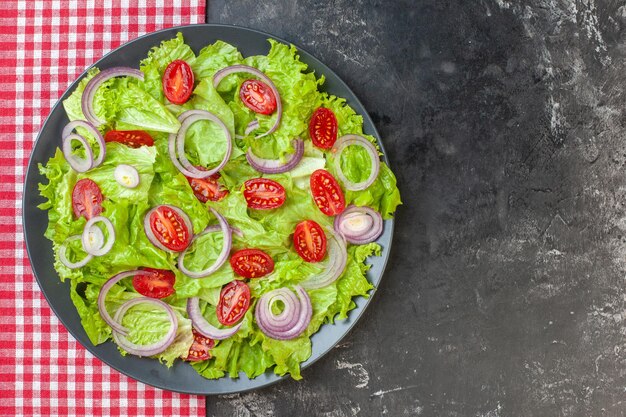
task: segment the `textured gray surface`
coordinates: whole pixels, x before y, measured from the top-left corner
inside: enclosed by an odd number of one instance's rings
[[[208,416],[484,416],[623,416],[626,411],[626,199],[626,115],[625,111],[626,7],[620,2],[542,0],[528,1],[399,1],[339,0],[328,2],[282,0],[274,2],[210,0],[207,22],[235,24],[268,31],[302,46],[336,71],[365,103],[384,140],[406,204],[398,212],[394,248],[384,281],[368,311],[345,342],[304,373],[304,381],[289,381],[249,394],[208,398]]]

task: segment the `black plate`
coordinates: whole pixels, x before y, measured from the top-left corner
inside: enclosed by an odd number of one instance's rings
[[[69,285],[60,281],[53,267],[52,243],[43,236],[48,222],[47,212],[38,209],[37,205],[44,201],[38,191],[38,183],[45,179],[38,172],[38,163],[46,163],[60,145],[60,133],[68,120],[61,103],[76,87],[78,79],[68,89],[56,104],[42,127],[32,152],[25,181],[23,201],[23,221],[26,245],[34,274],[48,302],[60,320],[74,337],[94,355],[115,369],[139,381],[160,388],[184,393],[205,395],[241,392],[266,386],[285,378],[277,376],[270,370],[263,375],[251,380],[242,372],[239,379],[222,378],[218,380],[206,380],[186,363],[179,361],[170,369],[153,359],[130,356],[123,357],[111,341],[94,347],[86,335],[69,295]],[[244,56],[266,54],[269,50],[268,37],[285,43],[289,42],[263,32],[239,27],[211,24],[205,24],[166,29],[140,37],[122,46],[103,57],[94,65],[102,69],[117,66],[128,66],[138,68],[140,60],[144,58],[152,47],[182,31],[186,42],[197,53],[202,47],[221,39],[236,46]],[[323,89],[328,92],[347,99],[348,103],[364,118],[364,132],[376,137],[384,154],[384,149],[379,135],[365,109],[351,90],[334,72],[307,52],[298,48],[301,59],[318,75],[325,74],[326,80]],[[357,307],[350,312],[348,319],[332,325],[324,325],[312,338],[312,355],[302,366],[308,367],[330,350],[350,331],[364,311],[371,298],[367,299],[360,297],[355,300]],[[393,231],[393,220],[386,220],[383,234],[378,241],[383,247],[382,256],[370,258],[372,266],[367,277],[376,287],[380,282],[389,254]]]

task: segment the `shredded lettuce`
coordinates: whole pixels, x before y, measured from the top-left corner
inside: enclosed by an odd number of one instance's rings
[[[381,247],[374,243],[359,246],[349,245],[347,266],[339,280],[324,288],[309,291],[314,314],[304,334],[292,340],[282,341],[271,339],[259,330],[254,319],[254,304],[262,294],[284,286],[292,288],[320,270],[320,265],[304,262],[293,249],[292,234],[296,224],[310,218],[329,230],[333,219],[322,214],[312,201],[309,188],[309,177],[314,170],[324,168],[335,174],[334,154],[312,147],[308,131],[308,120],[315,109],[321,106],[329,108],[337,115],[340,136],[350,133],[362,134],[363,119],[343,99],[318,91],[325,79],[316,77],[299,58],[296,48],[270,40],[269,55],[245,57],[233,46],[220,40],[205,47],[196,55],[180,34],[152,49],[140,64],[144,82],[124,77],[107,81],[96,93],[93,104],[96,114],[107,122],[100,129],[140,129],[148,131],[155,138],[155,146],[133,149],[118,143],[107,143],[107,157],[102,165],[83,174],[72,171],[60,150],[39,170],[48,181],[39,185],[40,194],[47,200],[39,207],[48,211],[49,223],[45,234],[53,243],[56,270],[62,280],[69,280],[71,297],[87,334],[94,345],[111,339],[111,329],[99,315],[97,300],[101,286],[112,276],[123,271],[146,267],[173,270],[176,276],[175,293],[163,300],[174,308],[178,321],[176,341],[156,358],[170,367],[177,358],[185,358],[194,338],[185,308],[188,297],[201,297],[203,315],[216,326],[216,310],[222,286],[237,278],[228,262],[207,278],[195,279],[185,276],[177,267],[177,255],[160,250],[149,242],[142,227],[146,213],[156,205],[169,204],[179,207],[190,217],[195,235],[217,222],[208,209],[213,208],[225,216],[230,225],[240,229],[245,238],[233,237],[233,249],[259,248],[271,255],[275,263],[275,270],[265,278],[249,280],[253,303],[243,319],[240,331],[227,340],[218,341],[211,351],[212,359],[191,364],[200,375],[211,379],[244,375],[253,378],[271,369],[278,375],[290,374],[295,379],[301,379],[300,364],[311,356],[311,337],[322,325],[346,318],[355,305],[353,297],[368,297],[373,287],[367,278],[367,257],[381,255]],[[220,181],[230,190],[227,197],[218,202],[202,203],[195,198],[188,181],[173,165],[168,154],[168,135],[177,132],[180,126],[176,116],[190,109],[208,110],[220,117],[233,139],[233,153],[221,173]],[[86,219],[75,219],[72,209],[72,190],[77,181],[87,177],[97,183],[104,196],[103,215],[111,219],[117,240],[108,254],[93,259],[83,268],[70,270],[59,261],[59,250],[69,237],[82,233]],[[291,142],[296,136],[305,140],[305,156],[295,169],[285,174],[263,176],[280,182],[286,190],[286,203],[277,210],[248,210],[243,194],[243,182],[261,175],[248,165],[244,153],[250,146],[259,157],[284,158],[293,151]],[[270,128],[277,117],[254,114],[239,101],[239,86],[250,74],[235,74],[225,78],[216,89],[213,85],[213,75],[220,69],[233,64],[245,64],[260,69],[273,80],[282,97],[283,115],[279,130],[260,140],[255,135]],[[211,168],[223,159],[226,141],[225,132],[213,122],[199,121],[190,126],[185,139],[185,152],[193,164]],[[375,182],[364,191],[344,193],[348,204],[368,205],[389,219],[401,202],[394,175],[386,164],[381,163],[381,170]],[[155,343],[167,332],[169,323],[164,312],[155,307],[141,304],[129,310],[121,323],[131,329],[128,339],[137,344]],[[196,81],[193,97],[183,105],[173,105],[164,97],[161,80],[167,64],[176,59],[186,60],[193,70]],[[219,255],[223,244],[223,234],[216,232],[196,238],[185,257],[185,265],[192,270],[202,270],[211,265]],[[351,146],[346,149],[340,162],[342,170],[350,180],[359,181],[367,177],[372,162],[361,148]],[[63,103],[69,120],[82,120],[81,97],[86,84],[99,70],[92,68]],[[112,313],[125,302],[139,296],[128,279],[112,287],[105,304]],[[140,175],[140,186],[130,189],[120,186],[114,179],[113,170],[119,163],[136,167]],[[85,255],[79,240],[67,245],[66,255],[74,262]],[[242,138],[248,122],[259,119],[260,130]],[[375,144],[375,137],[364,135]]]

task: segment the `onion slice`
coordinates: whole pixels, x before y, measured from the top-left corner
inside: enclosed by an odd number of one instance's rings
[[[277,116],[276,120],[270,129],[266,132],[256,136],[257,139],[268,135],[274,132],[280,124],[282,116],[282,103],[280,95],[275,85],[268,76],[261,71],[253,67],[245,65],[235,65],[226,67],[216,72],[213,77],[213,84],[216,89],[222,80],[229,75],[237,73],[246,73],[251,74],[259,78],[269,86],[276,99],[277,104],[276,113],[277,111]]]
[[[88,131],[95,139],[98,145],[99,149],[98,156],[94,159],[93,163],[92,168],[99,166],[103,161],[105,157],[106,153],[106,146],[104,138],[98,129],[90,123],[86,121],[80,120],[76,120],[68,123],[64,128],[62,132],[62,138],[65,138],[71,134],[76,128],[80,127]],[[93,155],[93,148],[92,153]]]
[[[302,334],[309,325],[312,315],[312,307],[310,298],[304,288],[299,285],[295,287],[295,293],[288,288],[284,287],[271,291],[262,295],[258,301],[255,310],[255,316],[257,324],[262,332],[271,338],[279,340],[287,340],[295,338]],[[277,315],[272,312],[272,305],[278,301],[284,302],[284,310]]]
[[[344,239],[336,234],[332,230],[327,230],[330,237],[328,240],[328,259],[323,264],[323,271],[310,277],[300,284],[305,288],[310,289],[316,289],[325,287],[333,283],[341,276],[345,269],[347,262],[347,251]]]
[[[66,240],[59,248],[59,261],[65,266],[70,269],[75,269],[80,268],[84,266],[92,259],[93,259],[93,255],[88,253],[83,259],[77,262],[73,262],[69,261],[66,254],[67,248],[68,243],[75,240],[81,239],[81,235],[75,235],[66,239]]]
[[[81,99],[81,109],[86,119],[96,127],[98,127],[106,121],[100,119],[95,113],[93,106],[93,100],[98,89],[103,83],[112,78],[120,76],[127,76],[136,78],[143,81],[144,77],[143,73],[136,69],[125,67],[113,67],[100,72],[91,79],[89,81],[85,87]]]
[[[192,236],[193,234],[193,226],[187,214],[181,209],[175,206],[171,205],[160,205],[155,207],[148,211],[144,218],[144,230],[146,235],[148,239],[153,245],[162,250],[168,252],[174,252],[162,244],[154,234],[151,227],[150,216],[160,207],[167,207],[178,214],[183,220],[187,229]]]
[[[383,233],[383,220],[381,214],[369,207],[358,207],[350,204],[334,221],[334,230],[345,238],[348,242],[359,245],[375,241]]]
[[[138,275],[149,275],[153,273],[141,270],[132,270],[119,273],[110,278],[101,288],[98,297],[98,308],[101,316],[106,323],[115,331],[123,335],[128,335],[128,330],[117,321],[112,318],[108,312],[105,305],[106,297],[110,289],[121,280],[128,277]]]
[[[245,136],[249,135],[251,132],[259,128],[260,126],[259,120],[255,119],[248,124],[244,132]]]
[[[232,234],[234,234],[240,238],[244,238],[245,236],[244,234],[239,228],[232,226],[229,225]],[[204,231],[204,233],[207,233],[221,231],[221,228],[219,224],[217,225],[212,225],[207,227]]]
[[[277,174],[289,171],[296,167],[302,158],[304,153],[304,141],[300,138],[292,139],[292,145],[296,151],[289,157],[287,161],[283,162],[278,159],[264,159],[254,154],[251,147],[248,148],[246,154],[246,158],[249,164],[258,172],[269,174]]]
[[[140,181],[140,177],[137,169],[129,165],[125,164],[120,164],[116,166],[114,172],[114,176],[117,182],[124,187],[129,188],[134,188],[138,186]]]
[[[115,235],[115,230],[110,220],[103,216],[97,216],[90,219],[86,224],[82,234],[82,244],[86,252],[94,256],[102,256],[108,253],[112,248],[116,238]],[[98,229],[97,223],[103,223],[107,230],[109,236],[106,243],[100,241],[100,245],[98,246],[90,239],[90,235],[94,230]]]
[[[194,328],[201,334],[206,337],[218,340],[223,340],[228,338],[235,334],[240,328],[243,322],[242,321],[232,327],[220,329],[210,324],[203,316],[199,306],[199,297],[192,297],[188,299],[187,306],[187,312],[191,321],[192,321]]]
[[[141,304],[149,304],[164,309],[168,315],[170,323],[170,327],[168,331],[161,340],[150,345],[140,345],[130,342],[125,335],[115,331],[113,333],[113,338],[118,345],[127,352],[139,356],[152,356],[160,353],[166,350],[174,341],[178,328],[178,320],[171,306],[160,300],[147,297],[138,297],[125,302],[118,310],[115,315],[114,320],[121,325],[122,320],[127,311],[133,306]]]
[[[181,272],[192,278],[203,278],[217,271],[224,263],[228,258],[232,244],[232,239],[231,230],[225,218],[214,209],[210,208],[211,212],[217,217],[220,229],[223,235],[223,244],[221,252],[215,262],[209,267],[201,271],[190,271],[184,264],[184,259],[189,249],[193,244],[193,240],[190,245],[190,246],[181,253],[178,259],[178,266]],[[213,231],[214,229],[209,230],[210,226],[195,237],[194,240],[198,239],[197,238]]]
[[[186,176],[193,178],[206,178],[220,171],[226,164],[230,158],[232,151],[232,138],[230,132],[224,123],[214,114],[210,112],[202,110],[190,110],[181,114],[177,119],[181,122],[181,126],[177,134],[170,134],[168,142],[168,151],[170,158],[177,169]],[[227,149],[221,162],[214,168],[210,170],[200,170],[191,164],[185,154],[185,136],[187,131],[192,124],[201,120],[208,120],[217,124],[225,132]]]
[[[80,173],[90,170],[94,165],[94,161],[93,152],[86,139],[78,134],[72,133],[63,138],[62,150],[66,160],[74,170]],[[73,153],[72,142],[77,140],[84,147],[86,155],[85,158],[81,158]]]
[[[335,167],[337,175],[344,185],[346,189],[353,191],[359,191],[368,188],[376,179],[380,170],[380,162],[378,152],[375,146],[368,140],[362,136],[354,134],[349,134],[339,138],[333,147],[333,150],[335,162]],[[347,179],[341,168],[341,155],[346,148],[352,145],[357,145],[363,147],[367,152],[371,160],[370,176],[364,181],[357,183],[355,183]]]

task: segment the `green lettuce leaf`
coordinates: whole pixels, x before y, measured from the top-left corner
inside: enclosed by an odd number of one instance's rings
[[[228,66],[234,65],[242,62],[243,58],[240,52],[233,46],[225,42],[219,40],[214,43],[203,48],[197,57],[191,65],[194,75],[199,79],[208,79],[212,84],[212,77],[217,71]],[[224,85],[220,84],[220,88],[229,88],[225,80]],[[230,88],[235,87],[231,85]]]

